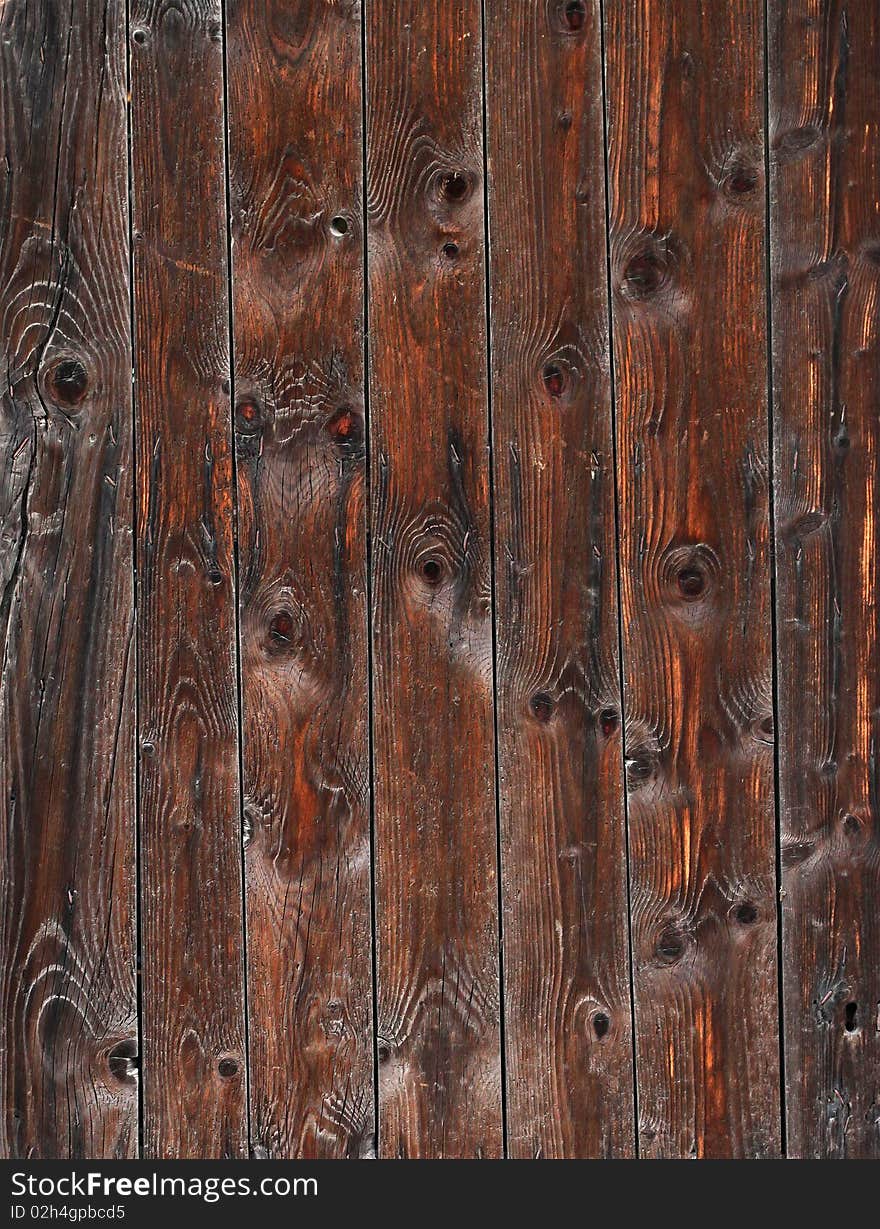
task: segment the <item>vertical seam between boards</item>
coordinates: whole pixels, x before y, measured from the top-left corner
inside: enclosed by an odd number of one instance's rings
[[[367,44],[366,11],[368,0],[363,0],[360,9],[361,31],[361,186],[363,290],[362,301],[363,325],[363,344],[362,353],[364,396],[365,440],[366,620],[367,625],[368,723],[369,811],[372,1024],[373,1086],[374,1114],[373,1123],[375,1156],[379,1157],[378,991],[378,970],[376,910],[375,770],[373,680],[372,533],[372,491],[369,324],[368,235],[369,219],[367,177]]]
[[[771,233],[771,192],[769,52],[769,23],[768,0],[763,1],[763,104],[765,199],[765,281],[767,389],[769,564],[771,643],[771,681],[774,742],[773,747],[775,898],[777,950],[776,956],[777,972],[780,1126],[780,1142],[783,1156],[787,1155],[787,1140],[785,1068],[782,888],[780,763],[779,750],[778,622],[777,617],[775,481],[774,450],[774,412]]]
[[[229,421],[231,456],[233,573],[232,577],[237,727],[236,738],[238,769],[239,832],[238,841],[241,908],[242,953],[242,994],[245,1085],[246,1140],[248,1156],[252,1156],[251,1121],[250,1040],[249,1031],[247,895],[244,836],[245,832],[243,738],[243,698],[240,628],[240,583],[238,527],[238,474],[235,433],[235,365],[233,249],[230,180],[227,45],[227,0],[220,0],[222,79],[223,163],[226,234],[229,379]]]
[[[127,218],[128,237],[130,378],[131,442],[132,552],[134,671],[134,768],[135,940],[136,967],[135,972],[138,1072],[137,1155],[143,1157],[144,1131],[144,1094],[145,1072],[143,1043],[142,928],[141,898],[142,894],[140,736],[140,663],[138,557],[137,551],[138,491],[138,413],[137,407],[135,299],[133,225],[133,143],[131,45],[131,0],[125,0],[124,45],[126,80]]]
[[[621,715],[621,758],[620,769],[622,790],[625,843],[628,967],[633,1103],[633,1133],[636,1158],[640,1152],[638,1067],[636,1045],[635,972],[632,926],[630,832],[628,797],[625,767],[626,759],[626,731],[622,594],[622,551],[620,529],[617,429],[616,370],[614,356],[614,327],[611,240],[611,220],[607,84],[606,77],[605,0],[599,0],[600,48],[600,69],[602,108],[606,258],[606,289],[610,391],[610,408],[614,502],[615,567],[617,607],[618,671]]]
[[[497,895],[500,1072],[503,1156],[507,1159],[509,1151],[506,1042],[506,1005],[504,965],[503,889],[501,823],[499,736],[498,709],[499,705],[497,631],[496,578],[496,538],[492,377],[493,373],[492,354],[488,136],[488,89],[486,0],[480,2],[482,124],[484,269],[484,306],[486,337],[486,400],[488,443],[487,456],[488,474],[489,551],[491,608],[492,612],[491,627],[493,690],[493,738]]]

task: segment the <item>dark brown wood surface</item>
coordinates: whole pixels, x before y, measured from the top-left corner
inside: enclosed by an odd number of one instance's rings
[[[769,547],[763,111],[763,9],[756,0],[714,4],[677,0],[607,0],[605,15],[609,188],[620,497],[620,539],[639,1135],[642,1156],[769,1156],[780,1151],[772,680]]]
[[[224,133],[223,34],[219,0],[134,0],[131,11],[132,183],[137,433],[138,676],[141,852],[145,1155],[171,1157],[237,1157],[247,1152],[240,798],[233,536],[233,476]]]
[[[362,224],[361,31],[357,7],[309,2],[238,0],[228,6],[230,173],[233,250],[236,434],[238,469],[252,1140],[255,1153],[266,1156],[364,1156],[374,1148],[370,871]]]
[[[8,0],[0,5],[0,810],[0,1157],[65,1157],[876,1157],[880,1151],[880,864],[878,853],[877,281],[880,264],[880,0]]]
[[[878,856],[880,665],[877,634],[878,390],[877,296],[880,283],[880,87],[876,72],[880,50],[880,4],[798,0],[771,6],[769,36],[774,425],[776,490],[780,790],[783,885],[783,969],[788,1149],[793,1157],[880,1157],[880,860]]]
[[[370,0],[366,8],[368,242],[374,755],[380,1155],[410,1157],[498,1156],[502,1148],[500,1013],[493,714],[492,592],[489,505],[480,6],[473,0]]]
[[[564,6],[489,0],[486,31],[491,253],[492,386],[497,577],[499,775],[501,797],[509,1152],[514,1157],[622,1156],[634,1151],[632,1058],[614,516],[614,483],[609,366],[600,11],[598,1],[569,12]]]
[[[132,539],[132,448],[126,164],[125,5],[83,0],[71,25],[68,4],[46,1],[0,6],[0,106],[3,148],[0,158],[0,328],[4,358],[0,383],[0,737],[0,1156],[127,1157],[137,1154],[138,1037],[135,971],[134,677]]]

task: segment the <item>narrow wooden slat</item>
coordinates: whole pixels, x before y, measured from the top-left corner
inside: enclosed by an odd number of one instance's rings
[[[513,1157],[625,1156],[635,1149],[614,523],[614,479],[610,398],[600,12],[598,0],[578,5],[488,1],[486,39],[488,140],[490,172],[491,301],[497,588],[499,747],[503,873],[509,1150]]]
[[[0,7],[0,112],[2,119],[0,246],[0,329],[4,358],[0,397],[0,735],[0,1157],[132,1157],[137,1151],[138,1090],[135,967],[134,683],[128,238],[126,187],[125,6],[121,1],[41,2]]]
[[[483,219],[480,7],[476,0],[370,0],[365,9],[367,46],[368,245],[376,886],[380,1154],[387,1156],[497,1156],[502,1148],[490,549]]]
[[[793,1157],[880,1157],[880,860],[877,853],[880,818],[880,644],[877,633],[878,420],[877,301],[880,288],[880,82],[880,3],[794,0],[769,7],[769,90],[771,109],[771,229],[777,557],[779,718],[783,886],[783,970],[788,1146]]]
[[[361,89],[360,9],[346,2],[236,0],[228,8],[228,50],[236,421],[239,488],[241,600],[252,1140],[259,1156],[356,1157],[374,1148],[364,434]]]
[[[139,672],[143,963],[144,1149],[151,1156],[205,1158],[242,1155],[246,1150],[241,869],[232,516],[233,509],[226,214],[225,208],[222,31],[219,0],[135,0],[131,12],[132,148],[137,404],[137,552],[139,575]]]
[[[724,5],[677,0],[607,0],[606,15],[608,137],[620,487],[621,573],[639,1128],[643,1156],[767,1156],[780,1150],[769,520],[763,141],[763,9],[759,0],[732,0]]]

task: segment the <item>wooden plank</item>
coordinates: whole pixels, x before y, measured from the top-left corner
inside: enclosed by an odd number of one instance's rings
[[[675,0],[611,0],[605,5],[615,367],[617,394],[625,712],[640,1144],[643,1156],[767,1156],[780,1150],[771,632],[769,552],[763,97],[763,7],[757,0],[740,0],[722,5]]]
[[[355,1158],[374,1151],[366,572],[361,95],[361,27],[358,6],[282,0],[237,0],[228,7],[228,47],[236,420],[239,489],[245,805],[249,835],[246,856],[252,1141],[258,1155]]]
[[[488,488],[480,5],[473,0],[371,0],[365,11],[367,47],[368,246],[377,963],[380,1154],[413,1157],[499,1156],[502,1148],[490,538]]]
[[[880,97],[876,68],[880,51],[880,3],[793,0],[769,7],[769,89],[771,109],[771,224],[780,776],[783,882],[783,970],[788,1148],[793,1157],[880,1157],[880,865],[877,858],[880,787],[877,764],[880,721],[880,644],[877,634],[878,569],[874,534],[878,515],[877,332]]]
[[[501,797],[509,1152],[518,1157],[621,1156],[635,1150],[625,836],[620,708],[606,248],[600,8],[598,0],[573,6],[491,1],[487,5],[487,111],[490,176],[491,302],[497,592],[499,772]]]
[[[131,10],[132,145],[137,402],[137,553],[139,573],[139,681],[142,890],[144,1088],[144,1149],[149,1156],[209,1158],[244,1155],[246,1146],[241,869],[232,515],[233,490],[229,364],[228,268],[225,199],[222,34],[219,0],[134,0]]]
[[[76,6],[44,0],[0,7],[0,107],[3,137],[0,230],[0,322],[5,366],[0,392],[0,633],[2,637],[0,793],[0,1157],[132,1157],[137,1151],[138,1088],[135,962],[134,691],[128,234],[126,190],[125,5],[84,0]]]

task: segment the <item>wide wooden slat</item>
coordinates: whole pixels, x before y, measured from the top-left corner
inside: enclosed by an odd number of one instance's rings
[[[607,0],[605,39],[619,460],[623,640],[640,1145],[644,1156],[767,1156],[780,1150],[769,530],[763,110],[763,11],[759,0],[733,0],[723,5],[682,0]]]
[[[501,798],[509,1147],[512,1157],[628,1156],[635,1148],[614,520],[614,474],[610,397],[600,14],[598,0],[573,6],[491,1],[487,5],[487,97],[490,180],[491,301],[497,598],[499,763]]]
[[[244,746],[252,1142],[259,1156],[358,1157],[374,1149],[364,429],[361,90],[361,29],[357,5],[299,0],[237,0],[228,7],[230,162],[233,257],[236,425],[238,467]]]
[[[368,244],[376,886],[380,1154],[386,1156],[496,1156],[502,1149],[490,547],[485,309],[480,7],[476,0],[369,0],[365,10],[367,51]]]
[[[0,113],[2,117],[0,244],[0,330],[4,357],[0,396],[0,737],[0,1156],[128,1158],[137,1152],[138,1101],[135,966],[134,683],[128,238],[126,190],[125,5],[117,0],[69,5],[45,0],[0,7]]]
[[[877,308],[880,285],[880,81],[880,3],[795,0],[770,6],[769,77],[772,146],[771,227],[777,557],[780,784],[783,880],[783,970],[788,1146],[792,1157],[880,1157],[880,769],[880,641],[877,633],[878,571],[876,528],[879,506],[877,460],[880,449]]]
[[[144,1149],[148,1155],[164,1157],[232,1157],[246,1153],[240,805],[238,768],[227,244],[225,204],[222,32],[219,0],[134,0],[131,12],[132,150],[137,401],[137,524],[144,1061]]]

